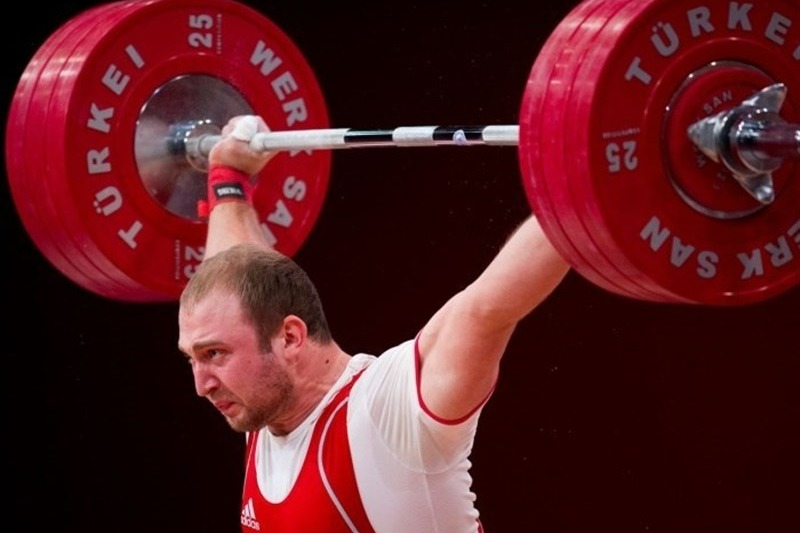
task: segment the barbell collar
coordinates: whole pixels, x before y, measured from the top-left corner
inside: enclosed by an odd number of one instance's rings
[[[771,173],[781,168],[786,159],[800,157],[800,125],[790,124],[781,117],[779,113],[786,99],[787,89],[783,83],[777,83],[763,89],[734,108],[696,122],[689,127],[688,134],[694,144],[710,159],[725,166],[748,193],[762,204],[766,205],[775,201],[775,192]]]

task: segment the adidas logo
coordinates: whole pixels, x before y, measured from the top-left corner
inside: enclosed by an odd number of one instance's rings
[[[252,498],[250,498],[247,502],[242,509],[241,514],[240,520],[241,524],[254,530],[259,531],[260,529],[260,524],[256,518],[255,514],[254,509]]]

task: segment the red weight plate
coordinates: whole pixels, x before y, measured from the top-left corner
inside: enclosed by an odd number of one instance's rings
[[[580,138],[586,131],[578,126],[585,119],[582,115],[589,104],[585,99],[587,85],[592,83],[597,70],[602,67],[605,57],[598,52],[598,44],[629,22],[641,5],[623,0],[594,0],[592,4],[604,6],[592,19],[586,21],[583,40],[574,46],[582,52],[573,61],[574,68],[572,77],[563,83],[569,92],[562,119],[570,126],[565,131],[562,141],[568,152],[565,162],[563,185],[560,189],[559,216],[564,219],[576,245],[592,252],[587,256],[589,267],[602,271],[619,285],[629,289],[636,288],[639,296],[648,301],[671,302],[675,298],[650,281],[648,277],[620,263],[617,251],[596,238],[597,229],[595,220],[586,217],[586,211],[593,203],[592,197],[586,195],[585,181],[586,177],[585,164],[588,157]]]
[[[568,46],[574,50],[569,59],[571,69],[565,72],[565,78],[555,83],[553,87],[561,87],[564,92],[564,104],[560,114],[563,127],[560,139],[563,152],[563,165],[560,174],[548,174],[557,216],[575,247],[585,251],[586,265],[580,271],[585,277],[590,272],[600,273],[609,281],[604,288],[622,295],[653,301],[664,301],[664,295],[655,290],[642,278],[620,270],[613,258],[613,251],[604,249],[593,239],[592,230],[582,216],[586,200],[575,193],[574,165],[583,156],[574,138],[576,134],[574,114],[580,107],[575,104],[579,94],[578,89],[585,81],[581,70],[593,62],[589,57],[597,39],[605,29],[605,25],[620,13],[631,8],[630,3],[623,0],[614,2],[603,0],[587,3],[594,8],[591,16],[586,19]]]
[[[569,144],[563,141],[573,127],[564,120],[564,113],[571,105],[570,92],[575,70],[597,30],[589,21],[608,19],[607,10],[619,8],[608,3],[584,2],[576,7],[559,25],[550,36],[539,54],[530,74],[521,109],[519,149],[525,188],[532,207],[552,241],[576,271],[595,284],[623,296],[645,299],[654,299],[654,295],[630,282],[621,275],[610,262],[603,263],[597,259],[603,257],[574,215],[575,211],[567,190],[566,167],[574,155]],[[595,261],[591,264],[587,257]]]
[[[34,95],[30,117],[32,126],[28,128],[32,146],[38,141],[44,147],[40,156],[32,158],[41,166],[38,175],[47,176],[46,183],[54,203],[50,216],[50,231],[61,231],[68,237],[60,241],[65,247],[69,241],[73,247],[70,257],[84,257],[95,267],[96,273],[92,274],[92,286],[87,288],[105,297],[131,301],[148,301],[156,298],[139,282],[114,266],[98,250],[92,241],[82,218],[71,203],[71,191],[76,185],[67,181],[59,166],[64,157],[64,132],[56,125],[60,125],[71,101],[63,96],[70,93],[81,58],[86,56],[100,37],[106,33],[108,27],[123,19],[131,11],[137,8],[137,2],[121,2],[110,6],[110,11],[102,16],[103,24],[89,24],[82,33],[76,33],[73,39],[66,41],[49,62]]]
[[[22,74],[13,98],[6,127],[6,160],[10,190],[23,225],[36,246],[57,270],[86,289],[96,292],[106,283],[105,277],[72,243],[62,224],[57,220],[59,211],[49,193],[47,171],[42,166],[46,160],[42,135],[47,129],[47,122],[36,119],[43,114],[43,109],[32,104],[33,96],[41,92],[41,85],[48,76],[47,66],[52,57],[62,55],[71,48],[70,42],[106,17],[110,6],[101,6],[82,13],[50,36],[37,51]]]
[[[563,19],[540,49],[528,79],[520,114],[520,132],[519,155],[524,187],[531,207],[548,236],[558,250],[576,270],[584,272],[586,262],[579,249],[575,248],[563,228],[552,204],[547,182],[541,176],[561,173],[563,146],[556,142],[563,125],[559,112],[565,104],[562,91],[552,90],[564,76],[563,70],[571,65],[571,61],[563,59],[564,54],[574,51],[567,44],[575,32],[579,30],[587,17],[592,11],[588,3],[581,3]],[[609,282],[601,275],[596,275],[590,270],[584,275],[589,281],[604,287]],[[542,167],[549,165],[547,171]]]
[[[62,254],[52,233],[43,230],[48,227],[48,223],[42,221],[39,197],[45,194],[46,188],[42,187],[39,176],[31,172],[28,165],[33,159],[30,154],[32,149],[25,137],[30,121],[28,115],[31,97],[39,80],[40,75],[54,50],[59,48],[72,29],[62,27],[48,38],[36,52],[29,62],[22,74],[12,99],[6,126],[6,142],[5,146],[6,166],[11,194],[22,223],[32,240],[57,269],[69,277],[82,275],[80,271]],[[41,143],[35,143],[35,148],[41,151]]]
[[[564,229],[553,205],[547,181],[542,176],[562,173],[563,164],[563,147],[557,140],[563,127],[560,111],[565,104],[563,91],[556,90],[558,83],[565,78],[565,72],[573,63],[563,56],[574,52],[573,47],[567,45],[576,33],[583,27],[583,23],[596,7],[584,2],[580,4],[566,16],[552,33],[539,51],[527,82],[520,114],[520,133],[519,156],[524,186],[530,205],[553,244],[572,266],[595,285],[606,286],[609,282],[601,273],[597,274],[592,270],[585,271],[586,263],[580,249],[575,248]]]
[[[329,127],[323,98],[312,71],[289,38],[262,15],[240,4],[222,0],[197,1],[163,0],[139,4],[121,20],[116,22],[81,55],[69,57],[76,70],[60,90],[61,105],[47,116],[57,129],[59,157],[53,158],[65,204],[82,222],[92,252],[109,263],[103,270],[115,269],[143,285],[146,299],[174,299],[202,257],[206,222],[174,213],[153,196],[143,182],[134,148],[141,110],[156,106],[156,117],[170,124],[165,105],[157,102],[161,91],[190,76],[202,82],[216,78],[225,88],[226,98],[238,93],[250,111],[263,117],[275,130]],[[331,153],[324,151],[311,153],[280,153],[261,176],[254,197],[265,228],[275,239],[275,248],[293,255],[310,232],[321,209],[327,187]],[[197,106],[191,119],[224,121],[216,108]]]
[[[63,189],[65,183],[61,174],[52,167],[62,156],[63,139],[53,124],[61,119],[60,108],[66,103],[62,97],[64,83],[69,84],[75,69],[73,58],[83,56],[83,51],[106,30],[95,21],[86,25],[85,30],[64,41],[59,49],[48,62],[34,93],[29,117],[31,125],[27,127],[28,146],[42,145],[38,154],[30,158],[29,168],[34,175],[43,176],[41,182],[44,195],[41,204],[42,213],[48,218],[49,230],[62,236],[58,242],[69,258],[81,261],[83,273],[90,276],[93,285],[89,290],[110,298],[135,300],[142,291],[142,286],[116,269],[108,267],[89,240],[85,227],[80,219],[64,200],[70,197]],[[127,2],[109,5],[109,10],[97,16],[105,24],[111,24],[123,17],[127,9],[131,9],[136,3]]]
[[[637,10],[613,22],[593,48],[591,57],[600,66],[585,69],[586,83],[578,87],[575,128],[578,149],[587,155],[578,159],[573,178],[584,180],[574,187],[587,201],[583,215],[594,239],[603,250],[613,250],[620,269],[648,277],[654,288],[670,292],[676,302],[712,305],[743,305],[771,298],[797,285],[800,280],[800,188],[796,160],[788,161],[775,176],[778,197],[773,204],[741,217],[712,216],[686,201],[686,190],[705,177],[703,172],[671,159],[668,131],[679,117],[669,112],[670,107],[716,105],[716,101],[694,102],[708,93],[701,85],[686,91],[687,80],[710,75],[723,80],[716,65],[723,60],[737,69],[750,68],[787,85],[791,100],[783,113],[788,122],[797,123],[797,96],[800,92],[799,43],[788,34],[793,21],[800,21],[800,8],[794,1],[782,0],[736,6],[724,1],[707,2],[700,6],[687,0],[658,0],[635,3]],[[736,93],[755,80],[745,75],[741,82],[731,81],[730,93]],[[720,193],[719,201],[733,213],[737,206]],[[671,180],[670,167],[682,174]],[[679,192],[675,182],[684,184]]]

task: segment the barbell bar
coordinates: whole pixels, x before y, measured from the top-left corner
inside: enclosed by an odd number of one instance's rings
[[[336,128],[309,130],[277,131],[256,134],[250,144],[253,149],[260,151],[324,150],[350,148],[389,147],[462,146],[478,145],[495,146],[519,146],[519,125],[489,125],[487,126],[403,126],[386,130],[370,129]],[[207,156],[212,146],[219,141],[219,136],[205,134],[199,138],[196,148],[187,148],[187,151],[196,156]],[[189,137],[185,142],[191,142]]]
[[[775,197],[769,173],[781,167],[785,159],[800,157],[800,126],[788,123],[778,114],[786,97],[786,87],[782,84],[775,84],[762,90],[737,106],[714,116],[697,121],[688,128],[687,134],[695,145],[714,161],[725,165],[742,185],[744,189],[761,203],[771,203]],[[336,128],[305,130],[275,131],[256,133],[250,143],[251,148],[258,151],[329,150],[351,148],[396,147],[467,146],[519,146],[519,125],[490,125],[485,126],[405,126],[392,129],[370,129]],[[183,153],[191,163],[207,158],[212,148],[222,137],[218,134],[208,133],[208,125],[203,122],[172,126],[173,135],[162,140],[164,151]]]
[[[700,7],[686,0],[586,0],[578,4],[548,37],[531,70],[516,126],[416,126],[377,130],[330,128],[323,96],[313,72],[290,38],[264,15],[233,0],[152,0],[114,3],[89,10],[67,22],[44,43],[22,75],[9,115],[6,151],[10,188],[26,229],[45,256],[68,277],[91,292],[121,300],[174,300],[202,258],[205,224],[196,217],[195,205],[205,194],[204,160],[228,117],[244,114],[261,115],[274,131],[256,136],[257,148],[280,151],[259,179],[254,198],[266,234],[277,248],[290,256],[300,248],[316,221],[327,190],[331,149],[376,146],[516,146],[527,199],[556,247],[580,274],[602,288],[623,296],[659,302],[713,305],[746,305],[779,295],[800,283],[800,187],[797,169],[800,40],[795,32],[800,23],[799,7],[790,0],[768,0],[745,4],[710,0]],[[29,176],[41,177],[34,188]]]

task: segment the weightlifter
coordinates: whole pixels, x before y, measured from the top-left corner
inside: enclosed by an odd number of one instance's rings
[[[302,268],[267,244],[251,200],[252,180],[275,154],[251,150],[248,141],[255,133],[268,130],[261,117],[235,117],[223,129],[222,136],[209,153],[209,219],[204,261],[181,294],[179,312],[179,346],[190,362],[197,394],[211,401],[233,429],[246,435],[246,464],[241,521],[243,531],[298,532],[466,532],[483,530],[471,487],[470,456],[481,412],[496,386],[501,358],[517,324],[552,292],[570,268],[547,240],[533,215],[521,223],[480,276],[452,298],[404,342],[377,355],[345,353],[332,336],[318,294]]]

